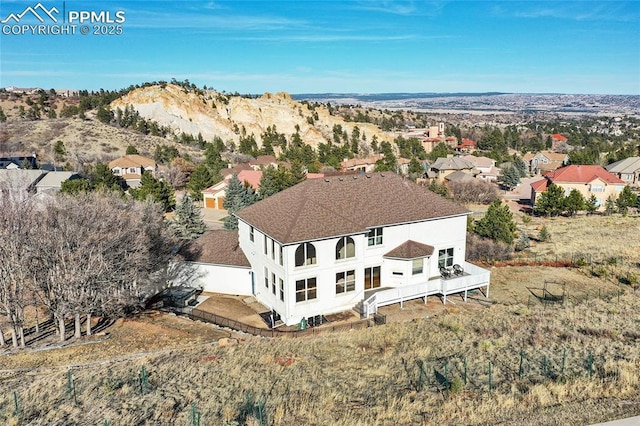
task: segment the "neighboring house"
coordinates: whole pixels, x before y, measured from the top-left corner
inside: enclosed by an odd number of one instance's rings
[[[367,173],[373,172],[375,168],[376,162],[384,158],[384,155],[380,154],[378,154],[365,158],[361,158],[345,159],[341,164],[341,170],[344,171],[362,172]]]
[[[456,150],[460,153],[471,153],[476,151],[477,147],[477,146],[476,142],[470,139],[464,138],[463,138],[460,144],[457,145]]]
[[[610,196],[617,198],[619,194],[625,186],[625,182],[598,165],[570,165],[545,174],[544,179],[532,183],[531,202],[535,206],[536,197],[547,189],[552,182],[565,190],[565,196],[569,194],[572,189],[576,189],[588,200],[593,194],[596,197],[599,210],[603,210],[605,202]]]
[[[29,192],[34,193],[36,190],[36,186],[41,179],[45,176],[46,172],[41,170],[23,169],[0,169],[0,192],[5,191],[13,192],[17,193],[22,192]]]
[[[495,160],[487,157],[478,157],[471,155],[465,155],[460,157],[464,160],[472,164],[478,173],[475,178],[485,181],[490,182],[498,181],[497,180],[500,173],[500,168],[496,167]]]
[[[61,186],[64,181],[71,180],[80,179],[81,177],[78,173],[69,171],[60,171],[56,172],[49,172],[39,180],[35,187],[37,193],[56,192],[60,190]]]
[[[551,147],[553,151],[558,151],[566,148],[568,140],[566,137],[561,134],[556,133],[556,134],[551,135],[552,145]]]
[[[202,191],[203,196],[204,208],[210,208],[220,210],[224,210],[224,203],[226,195],[226,189],[233,174],[226,174],[223,180]],[[244,184],[251,186],[256,191],[258,191],[263,172],[259,170],[241,170],[237,175],[239,180]]]
[[[449,175],[455,172],[462,172],[473,176],[477,175],[477,171],[472,163],[459,157],[448,157],[446,158],[438,158],[431,166],[428,177],[433,178],[439,181],[443,181]]]
[[[530,174],[539,174],[543,175],[559,168],[567,165],[568,161],[568,155],[566,154],[549,151],[543,151],[536,153],[527,153],[523,156],[523,160],[528,164]]]
[[[17,169],[37,169],[37,159],[35,154],[31,156],[16,156],[0,157],[0,169],[16,170]]]
[[[108,165],[114,175],[122,177],[130,187],[135,188],[139,186],[143,171],[155,174],[157,170],[157,163],[152,159],[135,154],[130,154],[111,161]]]
[[[630,157],[611,164],[606,167],[607,171],[615,175],[627,184],[631,186],[640,186],[640,157]]]
[[[239,246],[237,231],[225,230],[213,230],[207,232],[197,239],[187,244],[180,252],[185,261],[174,264],[171,269],[171,280],[173,285],[182,286],[200,287],[206,292],[220,292],[239,295],[252,295],[251,266]]]
[[[468,210],[393,173],[370,174],[307,180],[237,212],[239,223],[239,245],[251,265],[252,294],[287,325],[299,324],[305,318],[323,316],[356,308],[366,316],[377,311],[377,307],[432,295],[447,295],[475,289],[489,286],[490,271],[465,262],[466,227]],[[451,268],[456,264],[463,266],[464,274],[444,279],[439,268]],[[226,293],[235,293],[235,284],[229,281]]]
[[[248,164],[251,169],[258,171],[263,169],[269,166],[276,168],[278,168],[281,164],[288,168],[291,166],[285,162],[278,162],[275,156],[269,155],[260,155],[254,160],[249,160]]]

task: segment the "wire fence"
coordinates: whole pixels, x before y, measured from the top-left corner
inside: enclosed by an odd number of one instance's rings
[[[366,319],[334,325],[325,324],[320,327],[314,327],[303,329],[288,330],[260,328],[195,308],[186,315],[193,320],[199,320],[246,333],[264,337],[293,337],[293,338],[317,335],[340,331],[345,331],[372,327],[376,324],[384,324],[385,320],[378,318],[374,320]]]

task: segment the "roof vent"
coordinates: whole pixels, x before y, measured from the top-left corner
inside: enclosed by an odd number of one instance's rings
[[[364,176],[366,176],[366,178],[370,179],[371,177],[372,176],[368,174]]]
[[[381,173],[380,175],[381,177],[385,177],[385,174]]]
[[[338,181],[342,181],[345,180],[341,177],[337,178],[340,180]]]
[[[356,175],[354,175],[353,178],[355,180],[359,177]]]
[[[325,179],[324,181],[327,183],[331,182],[330,181],[330,179]]]

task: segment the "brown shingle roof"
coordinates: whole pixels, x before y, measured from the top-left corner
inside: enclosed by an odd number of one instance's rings
[[[434,250],[433,246],[423,244],[416,242],[412,240],[408,240],[399,246],[390,251],[383,256],[387,258],[404,259],[415,259],[427,257],[432,255]]]
[[[443,217],[468,214],[466,209],[444,198],[393,173],[377,173],[371,174],[308,180],[237,212],[240,219],[265,233],[282,244],[287,244],[366,232],[370,228],[388,225],[416,222]]]
[[[142,168],[151,167],[156,167],[156,162],[152,159],[135,154],[129,154],[114,160],[109,163],[108,167],[112,169],[115,167],[119,167],[123,168],[128,167],[144,167]]]
[[[219,265],[228,265],[235,266],[250,267],[250,264],[239,246],[237,231],[225,230],[213,230],[207,232],[195,240],[191,241],[187,246],[182,249],[181,253],[186,261],[189,261]]]

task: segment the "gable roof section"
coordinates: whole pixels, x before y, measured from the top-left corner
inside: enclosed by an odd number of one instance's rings
[[[548,186],[549,182],[546,178],[540,180],[532,182],[530,185],[535,192],[542,192],[546,190]]]
[[[568,140],[567,138],[560,134],[556,133],[551,136],[553,140],[560,141],[560,142],[564,142]]]
[[[156,164],[154,160],[135,154],[130,154],[111,161],[108,165],[109,168],[112,169],[116,167],[124,168],[133,167],[138,167],[142,166],[143,168],[150,167],[156,167]]]
[[[625,182],[598,165],[570,165],[555,170],[545,175],[552,183],[588,183],[592,181],[596,178],[599,178],[608,184],[625,184]]]
[[[63,182],[68,180],[72,180],[80,178],[80,176],[77,172],[65,171],[61,171],[59,172],[48,172],[36,185],[36,189],[55,188],[60,188]]]
[[[432,169],[439,170],[463,170],[468,169],[470,170],[474,168],[474,165],[468,161],[458,157],[453,157],[449,158],[438,158],[431,166]]]
[[[382,257],[389,258],[398,259],[409,260],[427,257],[432,255],[434,250],[434,246],[427,245],[413,241],[414,240],[408,240],[399,246],[388,252]]]
[[[207,232],[198,238],[190,242],[184,247],[180,251],[186,261],[219,265],[224,265],[244,267],[250,267],[250,264],[243,252],[239,247],[237,231],[225,230],[213,230]]]
[[[609,172],[614,173],[634,173],[640,170],[640,157],[631,157],[609,164],[606,168]]]
[[[378,173],[319,179],[310,179],[265,199],[240,211],[235,214],[242,220],[283,244],[288,244],[367,232],[371,228],[468,214],[466,209],[444,198],[393,173]]]

